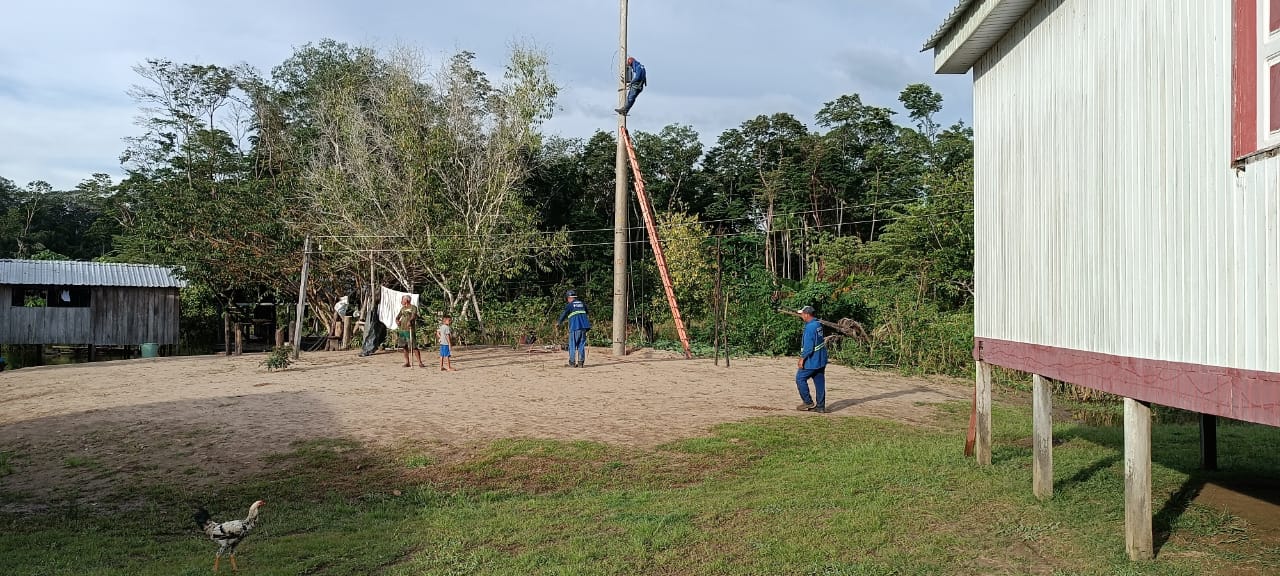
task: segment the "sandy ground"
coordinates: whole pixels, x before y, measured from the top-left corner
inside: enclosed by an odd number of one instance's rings
[[[794,359],[734,359],[730,369],[707,360],[686,361],[674,354],[642,350],[616,361],[605,349],[591,349],[586,368],[569,369],[563,352],[542,353],[504,348],[473,348],[456,351],[454,373],[440,372],[433,352],[423,354],[430,368],[404,368],[399,352],[361,358],[350,352],[310,353],[287,371],[268,372],[260,366],[262,355],[144,359],[28,369],[0,373],[0,451],[10,452],[14,473],[0,478],[0,490],[36,497],[53,493],[90,494],[125,477],[171,478],[176,474],[207,483],[263,467],[266,455],[289,451],[292,441],[349,436],[378,447],[407,442],[433,444],[445,450],[508,437],[580,439],[643,447],[708,433],[715,424],[772,414],[795,414],[810,417],[874,416],[926,424],[936,403],[969,398],[969,382],[940,378],[909,378],[887,373],[832,366],[828,368],[828,415],[795,413]]]

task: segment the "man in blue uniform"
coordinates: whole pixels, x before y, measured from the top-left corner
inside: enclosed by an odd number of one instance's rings
[[[569,355],[569,367],[582,367],[585,361],[586,343],[586,335],[591,326],[587,313],[587,308],[584,302],[577,299],[575,291],[569,290],[566,294],[567,303],[557,322],[557,326],[568,319],[569,337],[568,349]]]
[[[828,362],[828,357],[821,323],[815,316],[815,310],[810,306],[806,306],[797,311],[805,323],[803,331],[802,344],[796,377],[797,388],[802,402],[796,409],[804,411],[826,412],[825,401],[825,368]],[[811,378],[813,382],[815,397],[811,397],[808,382]]]
[[[614,109],[617,113],[627,115],[634,104],[637,97],[643,90],[647,83],[647,77],[645,68],[641,63],[632,57],[628,57],[627,62],[626,76],[624,80],[628,85],[628,91],[625,107]]]

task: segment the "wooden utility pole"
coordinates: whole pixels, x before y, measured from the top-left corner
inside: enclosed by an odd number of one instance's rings
[[[310,249],[310,236],[308,235],[305,240],[304,245],[304,252],[298,301],[296,311],[296,320],[292,343],[293,347],[292,355],[295,360],[299,358],[300,353],[301,335],[303,328],[303,323],[305,300],[305,293],[307,282],[309,269]]]
[[[623,133],[626,129],[626,116],[619,112],[615,175],[615,210],[613,304],[612,331],[612,353],[615,358],[624,357],[626,350],[627,284],[627,249],[629,236],[628,223],[628,185],[626,159]],[[619,110],[625,105],[626,95],[627,23],[627,0],[620,0],[620,86],[618,104]]]

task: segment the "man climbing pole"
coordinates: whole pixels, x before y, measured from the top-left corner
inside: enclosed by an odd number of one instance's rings
[[[647,79],[645,67],[633,57],[628,57],[627,62],[626,75],[623,80],[627,83],[628,89],[625,107],[615,109],[616,112],[623,115],[627,115],[634,104],[637,97],[643,90],[647,83]]]

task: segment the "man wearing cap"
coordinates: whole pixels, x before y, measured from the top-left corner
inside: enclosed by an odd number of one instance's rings
[[[578,299],[575,291],[570,290],[566,292],[567,303],[557,322],[557,326],[568,319],[569,337],[568,349],[569,355],[569,367],[582,367],[585,361],[586,343],[586,335],[591,326],[588,317],[586,304]]]
[[[825,401],[825,368],[828,362],[828,357],[821,323],[815,316],[815,310],[810,306],[803,306],[798,312],[805,323],[803,331],[802,344],[796,377],[797,388],[802,402],[796,409],[804,411],[826,412]],[[812,378],[815,395],[811,399],[808,382]]]

